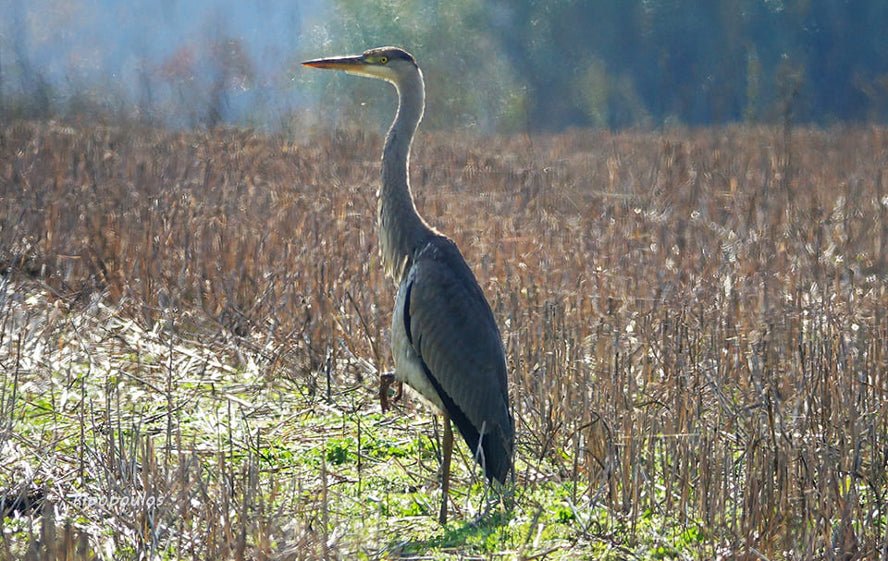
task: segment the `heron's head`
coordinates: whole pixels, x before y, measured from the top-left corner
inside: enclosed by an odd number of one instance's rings
[[[385,80],[396,85],[401,84],[406,77],[417,74],[418,67],[412,55],[401,48],[395,47],[381,47],[367,50],[360,55],[325,58],[311,60],[303,62],[303,65],[315,68],[339,70],[351,74]]]

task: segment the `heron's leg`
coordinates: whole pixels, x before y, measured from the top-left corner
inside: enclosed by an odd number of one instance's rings
[[[393,371],[388,371],[380,374],[380,380],[379,395],[382,412],[386,412],[390,408],[390,404],[398,402],[402,398],[403,392],[403,382],[396,380]],[[396,387],[395,394],[391,400],[389,400],[388,389],[394,384]]]
[[[451,462],[453,447],[453,434],[449,415],[445,412],[443,415],[443,425],[444,429],[443,442],[442,477],[442,500],[439,521],[442,525],[446,524],[449,498],[449,481]]]
[[[388,390],[395,380],[394,373],[390,371],[381,374],[380,377],[379,396],[382,412],[386,412],[390,407],[388,394]]]

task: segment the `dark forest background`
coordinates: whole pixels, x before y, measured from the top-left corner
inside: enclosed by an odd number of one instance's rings
[[[888,115],[888,3],[881,0],[549,0],[435,2],[428,0],[303,2],[210,0],[108,1],[0,0],[0,115],[4,118],[125,118],[178,127],[211,127],[223,124],[278,129],[316,117],[319,101],[339,107],[337,125],[361,119],[380,120],[378,103],[391,104],[378,85],[306,72],[297,63],[311,57],[355,52],[385,44],[400,44],[415,53],[426,73],[430,96],[427,124],[435,128],[471,127],[486,132],[555,131],[573,127],[623,128],[744,122],[833,124],[837,122],[885,122]]]

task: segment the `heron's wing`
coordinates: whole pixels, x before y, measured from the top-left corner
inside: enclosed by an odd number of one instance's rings
[[[483,462],[488,476],[503,481],[511,465],[513,426],[508,404],[508,388],[505,356],[500,335],[491,310],[474,276],[454,243],[445,237],[436,238],[416,255],[413,266],[412,282],[408,285],[403,319],[410,343],[423,363],[425,371],[452,419],[474,454],[479,448],[479,439],[484,452]]]

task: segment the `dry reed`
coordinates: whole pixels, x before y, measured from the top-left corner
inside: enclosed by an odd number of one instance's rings
[[[519,440],[518,481],[531,485],[542,477],[574,483],[574,504],[603,507],[612,514],[593,531],[600,536],[621,527],[630,533],[652,515],[669,518],[679,527],[700,526],[722,556],[800,559],[888,559],[888,267],[888,131],[878,128],[795,131],[791,137],[771,128],[730,127],[657,133],[572,132],[554,136],[467,139],[445,134],[423,134],[414,153],[413,186],[420,212],[459,243],[491,301],[507,346]],[[318,134],[303,142],[240,131],[197,133],[19,124],[0,130],[0,257],[8,274],[39,276],[63,302],[113,302],[145,328],[171,321],[184,332],[221,333],[262,351],[269,373],[288,376],[314,393],[349,384],[363,384],[365,401],[372,402],[372,373],[389,366],[387,332],[394,287],[383,277],[376,252],[375,211],[380,138],[352,132]],[[184,460],[175,474],[158,467],[166,460],[141,434],[117,445],[108,445],[120,466],[136,455],[151,465],[140,488],[159,484],[169,494],[183,492],[183,481],[203,481]],[[214,544],[239,542],[227,520],[183,509],[178,539],[206,540],[192,551],[219,552]],[[249,469],[228,474],[223,454],[213,469],[244,482],[231,491],[258,494]],[[154,523],[134,512],[132,531],[150,541]],[[5,336],[4,367],[15,362],[17,339]],[[313,511],[302,529],[289,529],[296,541],[321,515]],[[274,526],[272,513],[262,509],[264,524]],[[188,535],[189,527],[203,528],[203,536]]]

